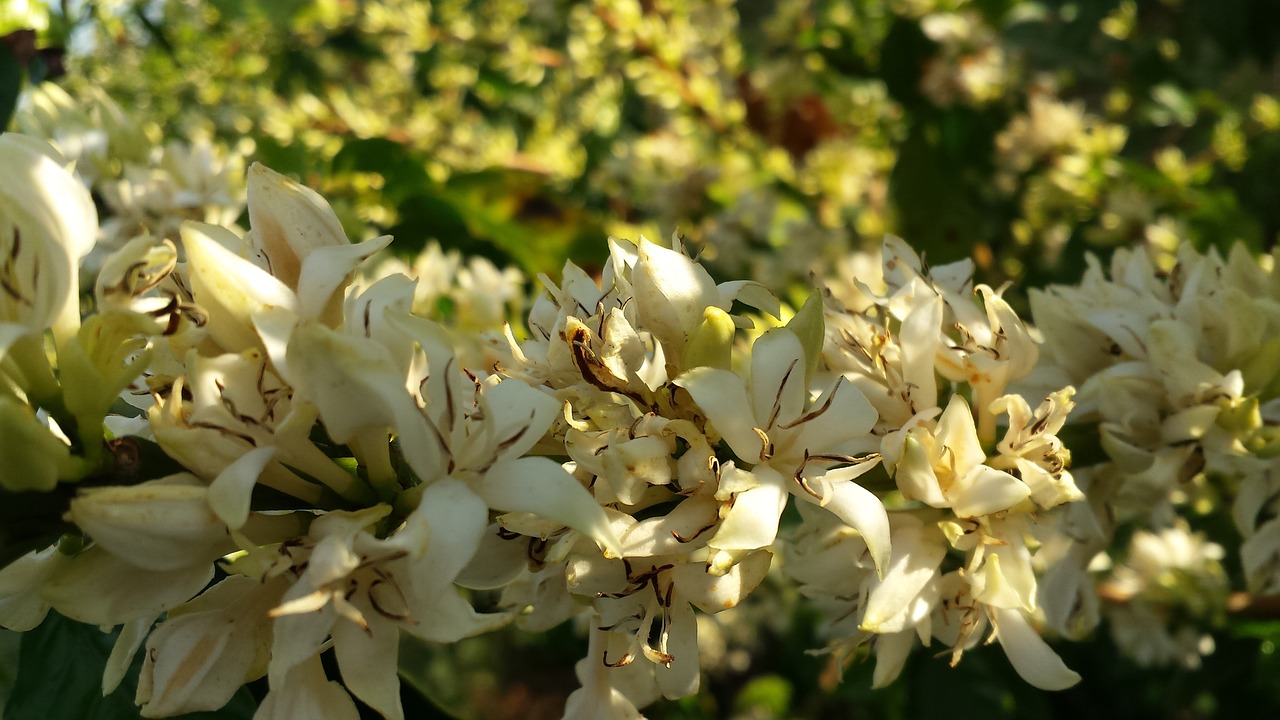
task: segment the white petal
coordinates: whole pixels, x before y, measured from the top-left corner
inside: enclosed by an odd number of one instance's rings
[[[370,621],[367,632],[350,622],[340,622],[333,629],[334,650],[344,684],[351,693],[377,711],[387,720],[403,720],[404,714],[400,698],[400,685],[398,675],[399,628],[396,623],[377,617],[373,609],[362,604],[360,609]]]
[[[513,617],[510,613],[478,613],[470,603],[454,588],[449,588],[429,599],[429,603],[425,602],[410,606],[414,621],[404,625],[401,629],[415,636],[432,642],[453,643],[465,638],[489,632],[509,623]]]
[[[349,241],[329,203],[314,191],[258,163],[253,163],[247,174],[247,203],[251,230],[249,235],[255,250],[268,260],[273,275],[291,287],[297,287],[302,264],[314,252],[325,247],[349,245]]]
[[[692,607],[689,603],[677,598],[667,610],[666,625],[664,629],[665,651],[671,658],[669,666],[655,665],[655,679],[662,694],[669,699],[678,699],[696,694],[699,688],[700,674],[700,658],[697,641],[697,623]]]
[[[672,576],[682,596],[706,613],[713,614],[736,606],[760,585],[767,575],[771,564],[772,553],[765,549],[750,554],[722,575],[714,575],[707,572],[705,567],[698,564],[687,563],[678,565],[672,571]]]
[[[114,486],[82,489],[70,505],[69,517],[104,549],[138,567],[159,571],[174,570],[197,565],[207,565],[232,547],[226,526],[211,510],[208,500],[208,489],[190,474],[182,473],[171,477],[131,486]]]
[[[878,418],[878,414],[861,390],[841,377],[829,393],[822,396],[815,402],[813,407],[791,431],[797,434],[788,441],[788,453],[795,456],[802,447],[812,454],[836,452],[842,444],[867,438]]]
[[[388,546],[402,548],[409,554],[407,564],[411,568],[414,592],[428,598],[451,586],[455,577],[471,561],[489,524],[488,510],[481,498],[464,483],[446,476],[424,488],[417,506],[402,528],[387,541]]]
[[[478,484],[477,491],[491,508],[506,512],[519,511],[528,512],[558,521],[593,538],[610,556],[617,557],[621,555],[619,540],[610,527],[604,511],[581,483],[552,460],[541,457],[528,457],[511,461],[501,462],[492,467]]]
[[[911,651],[915,644],[916,633],[913,627],[899,632],[879,635],[875,640],[874,651],[876,663],[873,675],[872,689],[878,689],[887,686],[899,676]]]
[[[956,479],[947,491],[952,501],[952,510],[961,518],[974,518],[1008,509],[1030,496],[1030,488],[1017,478],[1004,471],[997,470],[985,465],[980,465],[969,473]]]
[[[1080,675],[1066,667],[1062,660],[1027,622],[1021,611],[1014,609],[990,608],[997,628],[997,637],[1017,673],[1030,684],[1043,690],[1062,690],[1073,686],[1081,680]]]
[[[299,317],[304,320],[316,319],[335,327],[342,319],[341,310],[345,286],[349,283],[353,272],[365,260],[391,243],[391,236],[382,236],[359,244],[329,246],[316,249],[303,261],[296,291]]]
[[[587,656],[575,666],[576,671],[581,687],[570,694],[565,707],[564,720],[641,720],[641,716],[633,704],[618,690],[610,684],[610,670],[604,663],[607,632],[592,628]]]
[[[685,552],[704,544],[710,536],[708,532],[718,521],[719,503],[704,496],[693,496],[683,500],[665,515],[646,519],[637,523],[621,535],[624,557],[647,557]]]
[[[903,385],[909,390],[913,412],[918,412],[937,405],[937,383],[935,367],[935,359],[941,340],[941,326],[943,318],[943,299],[939,296],[931,293],[917,300],[902,323],[899,335],[902,357]]]
[[[756,281],[743,280],[720,283],[717,287],[717,293],[719,297],[719,308],[729,309],[734,299],[762,311],[775,318],[781,318],[780,299],[764,285]]]
[[[685,340],[701,324],[705,307],[719,304],[719,294],[714,282],[707,271],[683,253],[664,248],[642,238],[639,247],[638,259],[633,274],[638,312],[643,325],[663,344],[669,356],[677,358],[682,357]]]
[[[61,614],[87,624],[112,626],[143,617],[153,617],[179,605],[197,594],[213,577],[214,567],[212,561],[171,571],[148,570],[140,568],[112,555],[102,548],[96,546],[88,549],[61,567],[47,582],[44,592],[46,600]]]
[[[928,451],[922,441],[932,440],[926,437],[927,433],[922,430],[908,432],[903,442],[901,455],[894,471],[894,479],[903,496],[909,500],[917,500],[933,507],[947,507],[949,502],[942,491]]]
[[[232,576],[215,585],[156,628],[149,639],[137,696],[145,717],[161,717],[191,712],[216,710],[224,706],[241,686],[258,675],[270,645],[270,622],[266,614],[284,586],[280,581],[266,586],[256,580],[241,576]]]
[[[930,581],[938,576],[940,564],[947,552],[946,542],[937,531],[912,519],[911,523],[904,519],[894,532],[891,556],[883,580],[870,593],[860,628],[869,632],[896,632],[906,629],[890,622],[906,620],[905,611]]]
[[[46,580],[70,559],[59,551],[56,545],[38,551],[30,552],[0,569],[0,627],[17,632],[24,632],[38,626],[46,616],[50,606],[42,598],[40,592]]]
[[[385,347],[369,339],[341,334],[315,323],[304,323],[295,328],[290,340],[288,355],[289,368],[302,394],[316,405],[331,437],[338,442],[348,442],[362,432],[382,428],[394,428],[400,439],[400,446],[409,464],[422,480],[429,481],[442,474],[444,464],[439,439],[427,428],[427,421],[405,388],[404,380]]]
[[[0,183],[0,250],[14,272],[23,301],[19,302],[8,293],[0,293],[0,318],[17,321],[29,329],[52,328],[59,346],[70,339],[79,327],[78,278],[79,260],[91,250],[97,236],[98,216],[88,190],[56,158],[57,152],[46,143],[31,137],[8,133],[0,136],[0,167],[5,168]]]
[[[352,699],[339,683],[327,680],[319,656],[315,656],[293,668],[274,685],[254,715],[253,720],[359,720],[359,713]]]
[[[760,484],[756,487],[736,494],[729,509],[716,533],[708,543],[710,547],[725,550],[753,550],[767,547],[772,544],[777,534],[779,521],[787,500],[786,479],[773,468],[766,466],[757,466],[751,472]]]
[[[764,441],[756,431],[756,421],[747,397],[746,382],[733,372],[706,367],[699,367],[682,374],[674,380],[674,384],[687,390],[707,418],[736,455],[749,465],[759,462],[764,450]]]
[[[872,492],[850,480],[822,480],[817,480],[824,489],[824,495],[820,500],[805,492],[799,492],[798,496],[821,505],[837,516],[845,523],[859,532],[867,546],[878,575],[882,578],[890,562],[890,527],[888,514],[882,501]]]
[[[508,539],[501,534],[502,526],[496,522],[488,527],[472,560],[458,575],[454,580],[459,586],[479,590],[490,590],[502,588],[517,579],[528,567],[528,546],[526,538]]]
[[[253,316],[274,307],[296,311],[296,299],[292,290],[267,272],[233,252],[228,246],[240,243],[238,238],[225,228],[188,222],[182,226],[182,237],[194,301],[208,312],[208,331],[218,345],[229,351],[238,351],[260,345],[252,320]]]
[[[128,671],[138,650],[151,632],[158,617],[140,618],[125,623],[121,628],[104,668],[102,682],[102,690],[104,697],[113,692],[119,685]],[[141,677],[138,693],[142,692]]]
[[[485,391],[481,400],[493,411],[486,414],[486,420],[494,422],[492,437],[499,445],[498,460],[518,459],[531,449],[543,436],[562,410],[561,404],[553,397],[530,386],[519,380],[507,379]]]
[[[275,447],[266,446],[253,449],[224,469],[210,485],[208,491],[208,502],[213,512],[231,529],[236,530],[241,528],[247,520],[249,515],[252,490],[265,467],[275,456]]]
[[[947,407],[939,418],[934,435],[939,443],[946,449],[942,451],[942,461],[954,467],[954,472],[958,477],[987,460],[979,440],[972,412],[968,403],[962,395],[952,395]]]
[[[775,328],[768,331],[755,341],[751,355],[751,391],[753,415],[767,433],[774,427],[790,423],[801,415],[807,395],[805,379],[806,358],[800,340],[793,332],[785,328]]]

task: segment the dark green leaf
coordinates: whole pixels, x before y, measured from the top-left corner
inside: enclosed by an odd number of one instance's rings
[[[115,634],[102,633],[97,628],[72,621],[52,612],[45,622],[23,636],[19,656],[19,666],[16,685],[4,712],[3,720],[135,720],[141,717],[133,701],[136,690],[141,662],[139,655],[119,688],[105,698],[101,692],[102,672],[115,639]],[[256,704],[248,691],[242,688],[223,709],[213,712],[195,713],[179,716],[185,720],[248,720],[255,712]]]
[[[24,71],[20,60],[12,50],[4,44],[0,44],[0,133],[8,128],[13,114],[16,108],[17,101],[23,82]]]

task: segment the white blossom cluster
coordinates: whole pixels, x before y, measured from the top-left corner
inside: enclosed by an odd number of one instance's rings
[[[191,220],[231,226],[244,209],[243,160],[240,154],[194,132],[192,141],[153,142],[144,125],[100,90],[90,89],[75,99],[55,83],[43,83],[24,93],[13,123],[20,132],[49,140],[74,167],[76,175],[101,198],[108,212],[101,222],[99,242],[95,256],[101,256],[140,235],[177,240],[181,223]],[[96,268],[96,257],[87,264]]]
[[[1040,369],[1044,376],[1078,384],[1080,405],[1072,419],[1096,427],[1100,452],[1076,473],[1089,502],[1074,505],[1061,517],[1060,534],[1047,543],[1046,557],[1053,557],[1044,599],[1046,621],[1061,634],[1077,638],[1093,630],[1104,615],[1119,646],[1143,664],[1180,663],[1194,668],[1214,646],[1207,633],[1231,604],[1230,590],[1268,596],[1280,590],[1280,522],[1276,518],[1276,425],[1280,420],[1276,361],[1280,358],[1280,288],[1269,256],[1260,263],[1239,245],[1226,257],[1181,246],[1171,271],[1161,272],[1145,249],[1117,251],[1107,269],[1093,258],[1080,285],[1031,290],[1031,305],[1049,357]],[[1237,550],[1246,586],[1231,588],[1221,563],[1227,550],[1190,528],[1187,521],[1229,511],[1242,541]],[[1126,547],[1115,548],[1115,539],[1133,532]]]
[[[257,717],[355,718],[355,697],[389,719],[403,717],[395,664],[400,633],[447,643],[515,621],[533,631],[585,615],[592,630],[566,717],[632,717],[657,697],[679,698],[698,692],[700,666],[696,615],[735,607],[760,585],[773,564],[786,506],[801,508],[788,565],[819,605],[839,607],[841,643],[878,638],[879,680],[891,679],[914,640],[939,638],[958,655],[990,631],[1025,678],[1044,688],[1061,688],[1078,681],[1034,631],[1035,581],[1028,538],[1040,510],[1078,497],[1055,433],[1070,405],[1068,388],[1035,410],[1003,388],[1035,366],[1036,350],[1026,329],[996,293],[980,285],[974,305],[967,264],[926,271],[904,244],[890,240],[884,270],[888,291],[856,313],[817,292],[794,313],[753,280],[716,283],[674,237],[671,246],[614,239],[598,281],[570,263],[532,304],[526,328],[513,331],[476,366],[463,362],[446,327],[423,316],[415,281],[395,272],[356,286],[354,271],[391,239],[350,243],[329,205],[312,191],[257,164],[248,171],[248,232],[186,222],[178,243],[140,235],[106,258],[96,280],[91,313],[81,318],[76,269],[95,243],[97,216],[86,191],[53,148],[26,136],[5,135],[4,215],[4,430],[26,442],[5,444],[5,491],[44,490],[84,480],[66,516],[83,537],[29,553],[0,571],[0,623],[13,630],[34,628],[50,609],[87,624],[123,628],[104,675],[104,690],[116,687],[137,652],[145,658],[136,700],[149,718],[219,708],[244,683],[265,675],[271,687]],[[102,481],[104,427],[153,440],[182,471],[128,486]],[[343,683],[328,680],[318,657],[331,648]],[[44,328],[52,326],[52,355],[44,352]]]
[[[120,632],[102,679],[109,693],[141,652],[137,702],[146,718],[221,708],[244,683],[268,678],[256,718],[358,718],[356,699],[390,720],[404,718],[396,665],[401,634],[445,644],[511,624],[539,633],[574,618],[589,634],[566,718],[636,718],[648,703],[697,694],[703,662],[698,619],[741,605],[777,567],[821,613],[829,651],[842,661],[870,650],[877,687],[895,680],[916,644],[940,650],[954,662],[980,642],[998,642],[1017,673],[1037,688],[1060,690],[1080,681],[1041,637],[1041,629],[1080,638],[1107,612],[1116,643],[1143,662],[1196,659],[1212,645],[1192,619],[1208,619],[1226,603],[1222,548],[1190,530],[1182,516],[1205,503],[1232,501],[1250,591],[1272,594],[1280,584],[1273,462],[1280,285],[1242,249],[1226,259],[1184,251],[1171,274],[1159,275],[1143,252],[1118,253],[1109,275],[1095,264],[1080,285],[1031,293],[1040,330],[1028,328],[996,289],[975,285],[971,261],[933,267],[892,236],[876,262],[852,257],[793,309],[755,280],[716,282],[676,235],[669,245],[612,238],[598,278],[570,263],[526,302],[519,275],[432,248],[414,263],[373,259],[391,238],[351,243],[329,204],[315,192],[258,164],[247,170],[248,231],[187,220],[173,238],[140,233],[102,256],[86,298],[79,277],[102,235],[93,199],[65,155],[30,135],[0,135],[0,491],[67,493],[70,533],[0,568],[0,627],[29,631],[50,612]],[[175,470],[128,481],[119,450],[126,435],[158,446]],[[1104,454],[1072,467],[1067,415],[1097,426]],[[1111,547],[1120,526],[1137,527],[1123,553]],[[527,306],[527,320],[513,328],[502,320]],[[338,672],[331,678],[319,657],[332,650]],[[1044,387],[1031,403],[1011,387]]]
[[[788,571],[803,583],[802,591],[826,609],[834,651],[847,655],[857,644],[872,643],[877,659],[874,682],[879,687],[896,678],[912,646],[939,641],[957,663],[963,652],[987,636],[1000,642],[1020,676],[1041,688],[1058,689],[1073,685],[1078,679],[1032,629],[1040,616],[1034,555],[1037,531],[1048,509],[1083,498],[1067,468],[1071,455],[1056,436],[1072,406],[1070,385],[1050,394],[1034,410],[1020,395],[1004,394],[1009,383],[1028,376],[1039,355],[1033,337],[999,294],[986,286],[971,287],[973,265],[968,261],[928,269],[906,245],[891,237],[883,249],[882,287],[844,281],[839,294],[855,302],[853,306],[828,298],[823,359],[828,371],[862,391],[879,417],[863,447],[862,475],[877,460],[883,467],[882,478],[864,484],[884,489],[880,496],[889,511],[889,556],[881,560],[869,535],[821,518],[807,517],[790,549]]]

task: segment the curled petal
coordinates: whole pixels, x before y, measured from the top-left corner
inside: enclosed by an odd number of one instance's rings
[[[827,478],[825,482],[819,481],[824,493],[820,500],[805,492],[798,495],[826,508],[848,525],[858,531],[866,544],[878,576],[883,577],[890,560],[890,528],[889,517],[882,501],[872,492],[850,480]],[[856,466],[860,471],[862,466]]]
[[[279,280],[230,249],[240,242],[231,232],[221,227],[192,223],[183,224],[181,232],[194,299],[209,314],[208,329],[210,334],[221,347],[229,351],[238,351],[261,345],[253,323],[253,316],[273,308],[284,308],[296,312],[296,298],[292,290]]]
[[[1046,690],[1062,690],[1073,686],[1081,680],[1080,675],[1066,667],[1061,659],[1028,623],[1019,609],[990,608],[996,627],[996,636],[1017,673],[1026,681],[1035,687]]]
[[[323,248],[348,245],[349,241],[329,203],[314,191],[258,163],[254,163],[248,171],[247,188],[247,203],[251,230],[248,237],[255,251],[266,259],[273,275],[291,287],[298,287],[303,264],[312,253]]]
[[[491,508],[505,512],[528,512],[560,522],[591,537],[612,557],[621,557],[621,544],[604,511],[581,483],[552,460],[541,457],[527,457],[516,460],[501,462],[493,466],[478,484],[477,492]]]
[[[719,295],[715,283],[707,271],[682,252],[664,248],[642,238],[633,275],[639,314],[643,323],[663,345],[670,357],[682,358],[685,341],[701,323],[705,308],[719,304]]]
[[[252,449],[224,469],[210,485],[208,489],[208,501],[213,512],[230,528],[234,530],[241,528],[248,519],[249,515],[252,490],[267,464],[275,457],[276,448],[269,446]]]
[[[383,236],[362,243],[332,246],[315,249],[303,262],[297,286],[298,309],[301,319],[317,319],[331,326],[337,326],[342,320],[343,291],[356,267],[367,258],[390,244],[392,236]]]

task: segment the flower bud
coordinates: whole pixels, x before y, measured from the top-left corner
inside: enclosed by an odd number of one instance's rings
[[[209,563],[231,548],[226,526],[213,512],[208,501],[208,490],[193,474],[181,473],[133,486],[121,486],[84,489],[71,503],[68,517],[110,553],[144,569],[169,570]]]

